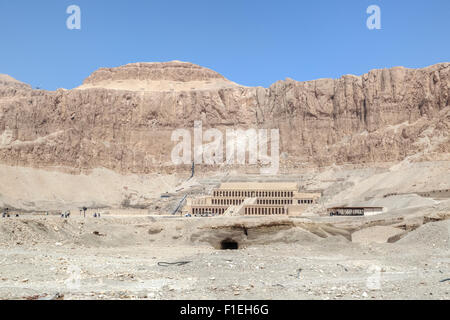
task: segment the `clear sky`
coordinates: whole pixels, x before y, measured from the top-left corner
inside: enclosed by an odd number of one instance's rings
[[[114,67],[133,62],[145,62],[178,60],[192,62],[215,70],[234,82],[249,86],[269,86],[276,81],[289,77],[301,81],[323,78],[337,78],[344,74],[363,74],[374,68],[386,68],[394,66],[422,67],[441,62],[450,62],[450,0],[444,0],[289,0],[264,1],[248,0],[141,0],[39,0],[0,0],[0,73],[5,73],[33,86],[51,90],[76,87],[95,70],[101,67]],[[81,8],[81,30],[70,30],[66,27],[67,7],[74,4]],[[366,25],[368,6],[374,4],[381,8],[381,30],[369,30]]]

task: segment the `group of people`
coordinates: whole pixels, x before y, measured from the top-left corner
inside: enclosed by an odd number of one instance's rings
[[[10,218],[11,216],[10,211],[9,213],[9,208],[5,208],[2,214],[2,218]],[[15,217],[19,217],[19,214],[15,214]]]
[[[61,213],[61,218],[69,219],[67,218],[69,218],[71,213],[70,211],[65,211],[67,212]]]
[[[69,219],[68,218],[70,217],[71,213],[70,211],[65,211],[67,212],[61,213],[61,218]],[[86,207],[82,207],[84,208],[80,209],[80,215],[84,215],[84,217],[86,217],[86,213],[87,209]],[[100,218],[102,214],[95,212],[93,215],[94,218]]]
[[[5,208],[2,213],[2,218],[10,218],[11,216],[11,214],[9,208]],[[62,212],[61,213],[61,218],[67,219],[70,217],[71,213],[69,210],[68,211]],[[87,209],[86,207],[82,207],[84,208],[80,209],[80,214],[84,213],[85,218]],[[94,218],[100,218],[101,216],[100,212],[95,212],[93,215]],[[19,214],[15,214],[15,217],[19,217]],[[45,215],[49,215],[48,211]]]
[[[9,218],[10,217],[9,210],[7,207],[3,212],[2,214],[2,218],[7,218],[5,217]]]

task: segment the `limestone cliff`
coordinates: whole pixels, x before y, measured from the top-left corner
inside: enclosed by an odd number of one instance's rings
[[[361,76],[346,75],[339,79],[323,79],[307,82],[299,82],[289,79],[277,82],[268,88],[239,86],[214,71],[188,63],[170,62],[166,63],[141,63],[96,71],[78,88],[72,90],[42,91],[0,80],[0,163],[5,165],[63,169],[75,172],[103,167],[123,173],[174,172],[187,169],[172,166],[169,155],[174,145],[169,138],[175,128],[192,128],[195,120],[202,120],[204,128],[280,128],[281,167],[288,170],[304,166],[319,166],[333,164],[369,164],[375,162],[399,161],[407,158],[414,161],[450,159],[450,63],[444,63],[417,70],[399,67],[390,69],[374,70]]]

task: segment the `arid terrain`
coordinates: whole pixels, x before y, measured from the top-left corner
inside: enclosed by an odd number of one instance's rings
[[[108,216],[100,219],[76,217],[66,220],[56,217],[23,217],[2,223],[2,230],[0,296],[9,299],[49,299],[58,295],[66,299],[323,299],[449,299],[450,290],[448,281],[450,266],[449,241],[450,220],[441,221],[445,216],[436,217],[424,225],[419,226],[406,218],[397,220],[395,224],[404,233],[404,227],[414,229],[394,243],[368,243],[351,242],[351,234],[348,230],[364,224],[365,219],[334,225],[332,221],[322,221],[318,219],[242,219],[235,221],[222,218],[194,218],[187,220],[181,218]],[[235,239],[239,244],[240,250],[220,250],[220,242],[226,239]],[[379,232],[384,233],[388,223],[377,220],[374,225],[381,224]],[[160,264],[186,262],[186,264]],[[370,234],[363,239],[371,240]]]
[[[203,218],[172,216],[171,212],[179,200],[177,196],[157,202],[158,209],[89,209],[86,218],[74,208],[68,220],[51,213],[25,213],[0,220],[0,294],[1,298],[42,299],[54,298],[58,294],[67,299],[332,299],[449,299],[450,288],[448,279],[450,274],[450,199],[433,199],[410,193],[384,196],[395,190],[407,192],[405,180],[418,185],[420,181],[420,165],[430,184],[449,180],[448,162],[439,164],[447,170],[434,174],[430,167],[437,167],[436,163],[419,163],[417,168],[388,170],[330,168],[320,173],[302,175],[302,181],[315,187],[324,187],[323,203],[313,207],[303,217],[215,217]],[[367,199],[348,203],[383,205],[387,211],[379,215],[363,217],[331,217],[319,215],[325,207],[344,197],[339,191],[346,194],[347,199]],[[205,193],[222,175],[197,180],[189,189],[193,193]],[[236,242],[240,250],[222,250],[223,240]],[[162,262],[173,263],[184,261],[189,263],[182,265],[157,265]],[[287,176],[283,178],[295,180],[301,176]],[[101,212],[101,218],[92,217],[95,212]],[[241,181],[250,177],[233,177]],[[393,184],[392,179],[397,180],[399,185]],[[277,181],[283,177],[271,177]]]
[[[285,79],[267,88],[245,87],[228,80],[214,71],[185,62],[174,61],[165,63],[141,63],[97,70],[76,89],[51,91],[37,90],[6,75],[0,75],[0,212],[9,208],[10,217],[0,217],[0,299],[304,299],[450,299],[450,72],[450,63],[443,63],[422,69],[395,68],[371,71],[361,76],[347,75],[339,79],[323,79],[307,82]],[[190,165],[175,166],[170,158],[172,148],[171,131],[180,128],[192,129],[199,119],[205,128],[278,128],[280,132],[280,170],[276,176],[260,176],[257,165],[196,165],[192,179]],[[299,217],[185,217],[173,213],[183,198],[207,195],[222,182],[233,181],[297,181],[302,190],[322,193],[319,203],[311,206]],[[385,208],[382,214],[362,217],[328,217],[325,212],[331,206],[375,206]],[[223,250],[227,243],[237,244],[239,250]],[[65,220],[59,214],[71,210],[71,216]],[[86,218],[79,210],[87,206]]]

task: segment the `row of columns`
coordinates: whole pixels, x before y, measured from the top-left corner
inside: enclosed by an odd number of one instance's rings
[[[247,197],[245,198],[252,197],[270,197],[274,198],[279,197],[293,197],[294,192],[292,191],[234,191],[220,190],[216,190],[212,193],[214,197]]]
[[[286,208],[280,207],[249,207],[245,208],[245,215],[269,215],[286,214],[287,212]]]
[[[245,209],[245,215],[268,215],[287,214],[287,209],[283,207],[248,207],[246,208]],[[224,208],[208,208],[204,207],[206,208],[192,208],[192,213],[193,215],[198,214],[204,214],[209,213],[221,215],[227,210]]]
[[[209,213],[218,214],[222,214],[224,213],[226,209],[224,208],[192,208],[192,214],[202,214]]]
[[[241,199],[212,199],[212,204],[217,205],[239,205],[244,201]]]
[[[292,204],[292,200],[284,199],[258,199],[257,202],[257,204],[261,204],[272,205],[280,204],[283,205]]]

